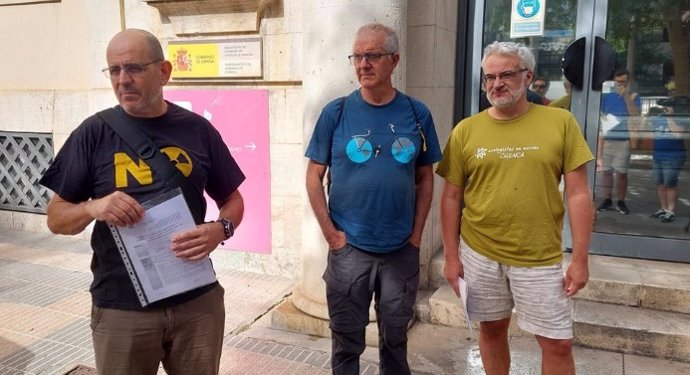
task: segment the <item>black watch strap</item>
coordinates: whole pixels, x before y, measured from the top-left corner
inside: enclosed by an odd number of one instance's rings
[[[226,219],[221,217],[217,221],[221,223],[223,227],[224,233],[224,240],[228,240],[230,238],[234,235],[234,226],[232,222]]]

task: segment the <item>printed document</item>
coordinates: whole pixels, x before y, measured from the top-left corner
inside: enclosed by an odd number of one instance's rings
[[[468,311],[467,303],[468,293],[468,286],[463,278],[458,278],[458,282],[460,293],[460,297],[462,301],[463,305],[463,310],[467,326],[471,335],[473,332],[472,323],[469,316]]]
[[[600,127],[604,135],[608,135],[608,134],[611,130],[613,128],[617,125],[620,124],[620,120],[614,115],[610,114],[606,114],[606,115],[601,117],[600,122]]]
[[[172,296],[215,282],[216,278],[211,261],[208,257],[195,261],[177,258],[172,250],[172,237],[176,234],[196,227],[188,206],[179,188],[142,204],[146,211],[141,221],[133,226],[123,227],[109,226],[112,232],[141,302],[142,306]]]

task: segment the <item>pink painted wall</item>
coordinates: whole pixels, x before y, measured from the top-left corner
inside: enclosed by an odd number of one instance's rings
[[[268,90],[179,90],[167,89],[165,93],[165,98],[208,119],[220,133],[233,156],[246,176],[246,179],[239,189],[244,199],[245,211],[243,220],[235,235],[219,248],[237,251],[271,254],[270,174],[269,145]],[[208,207],[206,221],[217,220],[218,210],[214,201],[207,197]]]

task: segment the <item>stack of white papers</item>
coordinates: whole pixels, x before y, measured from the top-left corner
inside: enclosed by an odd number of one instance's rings
[[[468,329],[472,335],[473,332],[472,323],[469,316],[468,311],[468,306],[467,302],[468,294],[468,286],[466,282],[465,282],[463,278],[459,278],[458,283],[460,291],[460,297],[462,301],[463,305],[464,313]]]

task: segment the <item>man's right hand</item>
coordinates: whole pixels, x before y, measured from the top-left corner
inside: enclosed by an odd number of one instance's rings
[[[329,246],[329,250],[341,249],[347,245],[347,241],[344,232],[336,230],[331,235],[325,235],[326,240]]]
[[[456,259],[445,259],[444,266],[444,275],[458,297],[460,297],[459,282],[457,278],[464,277],[464,268],[462,262],[459,257]]]
[[[90,200],[86,204],[84,208],[87,213],[96,220],[104,221],[119,226],[126,226],[135,224],[141,220],[145,211],[141,205],[132,197],[120,191],[117,191],[102,198]]]

